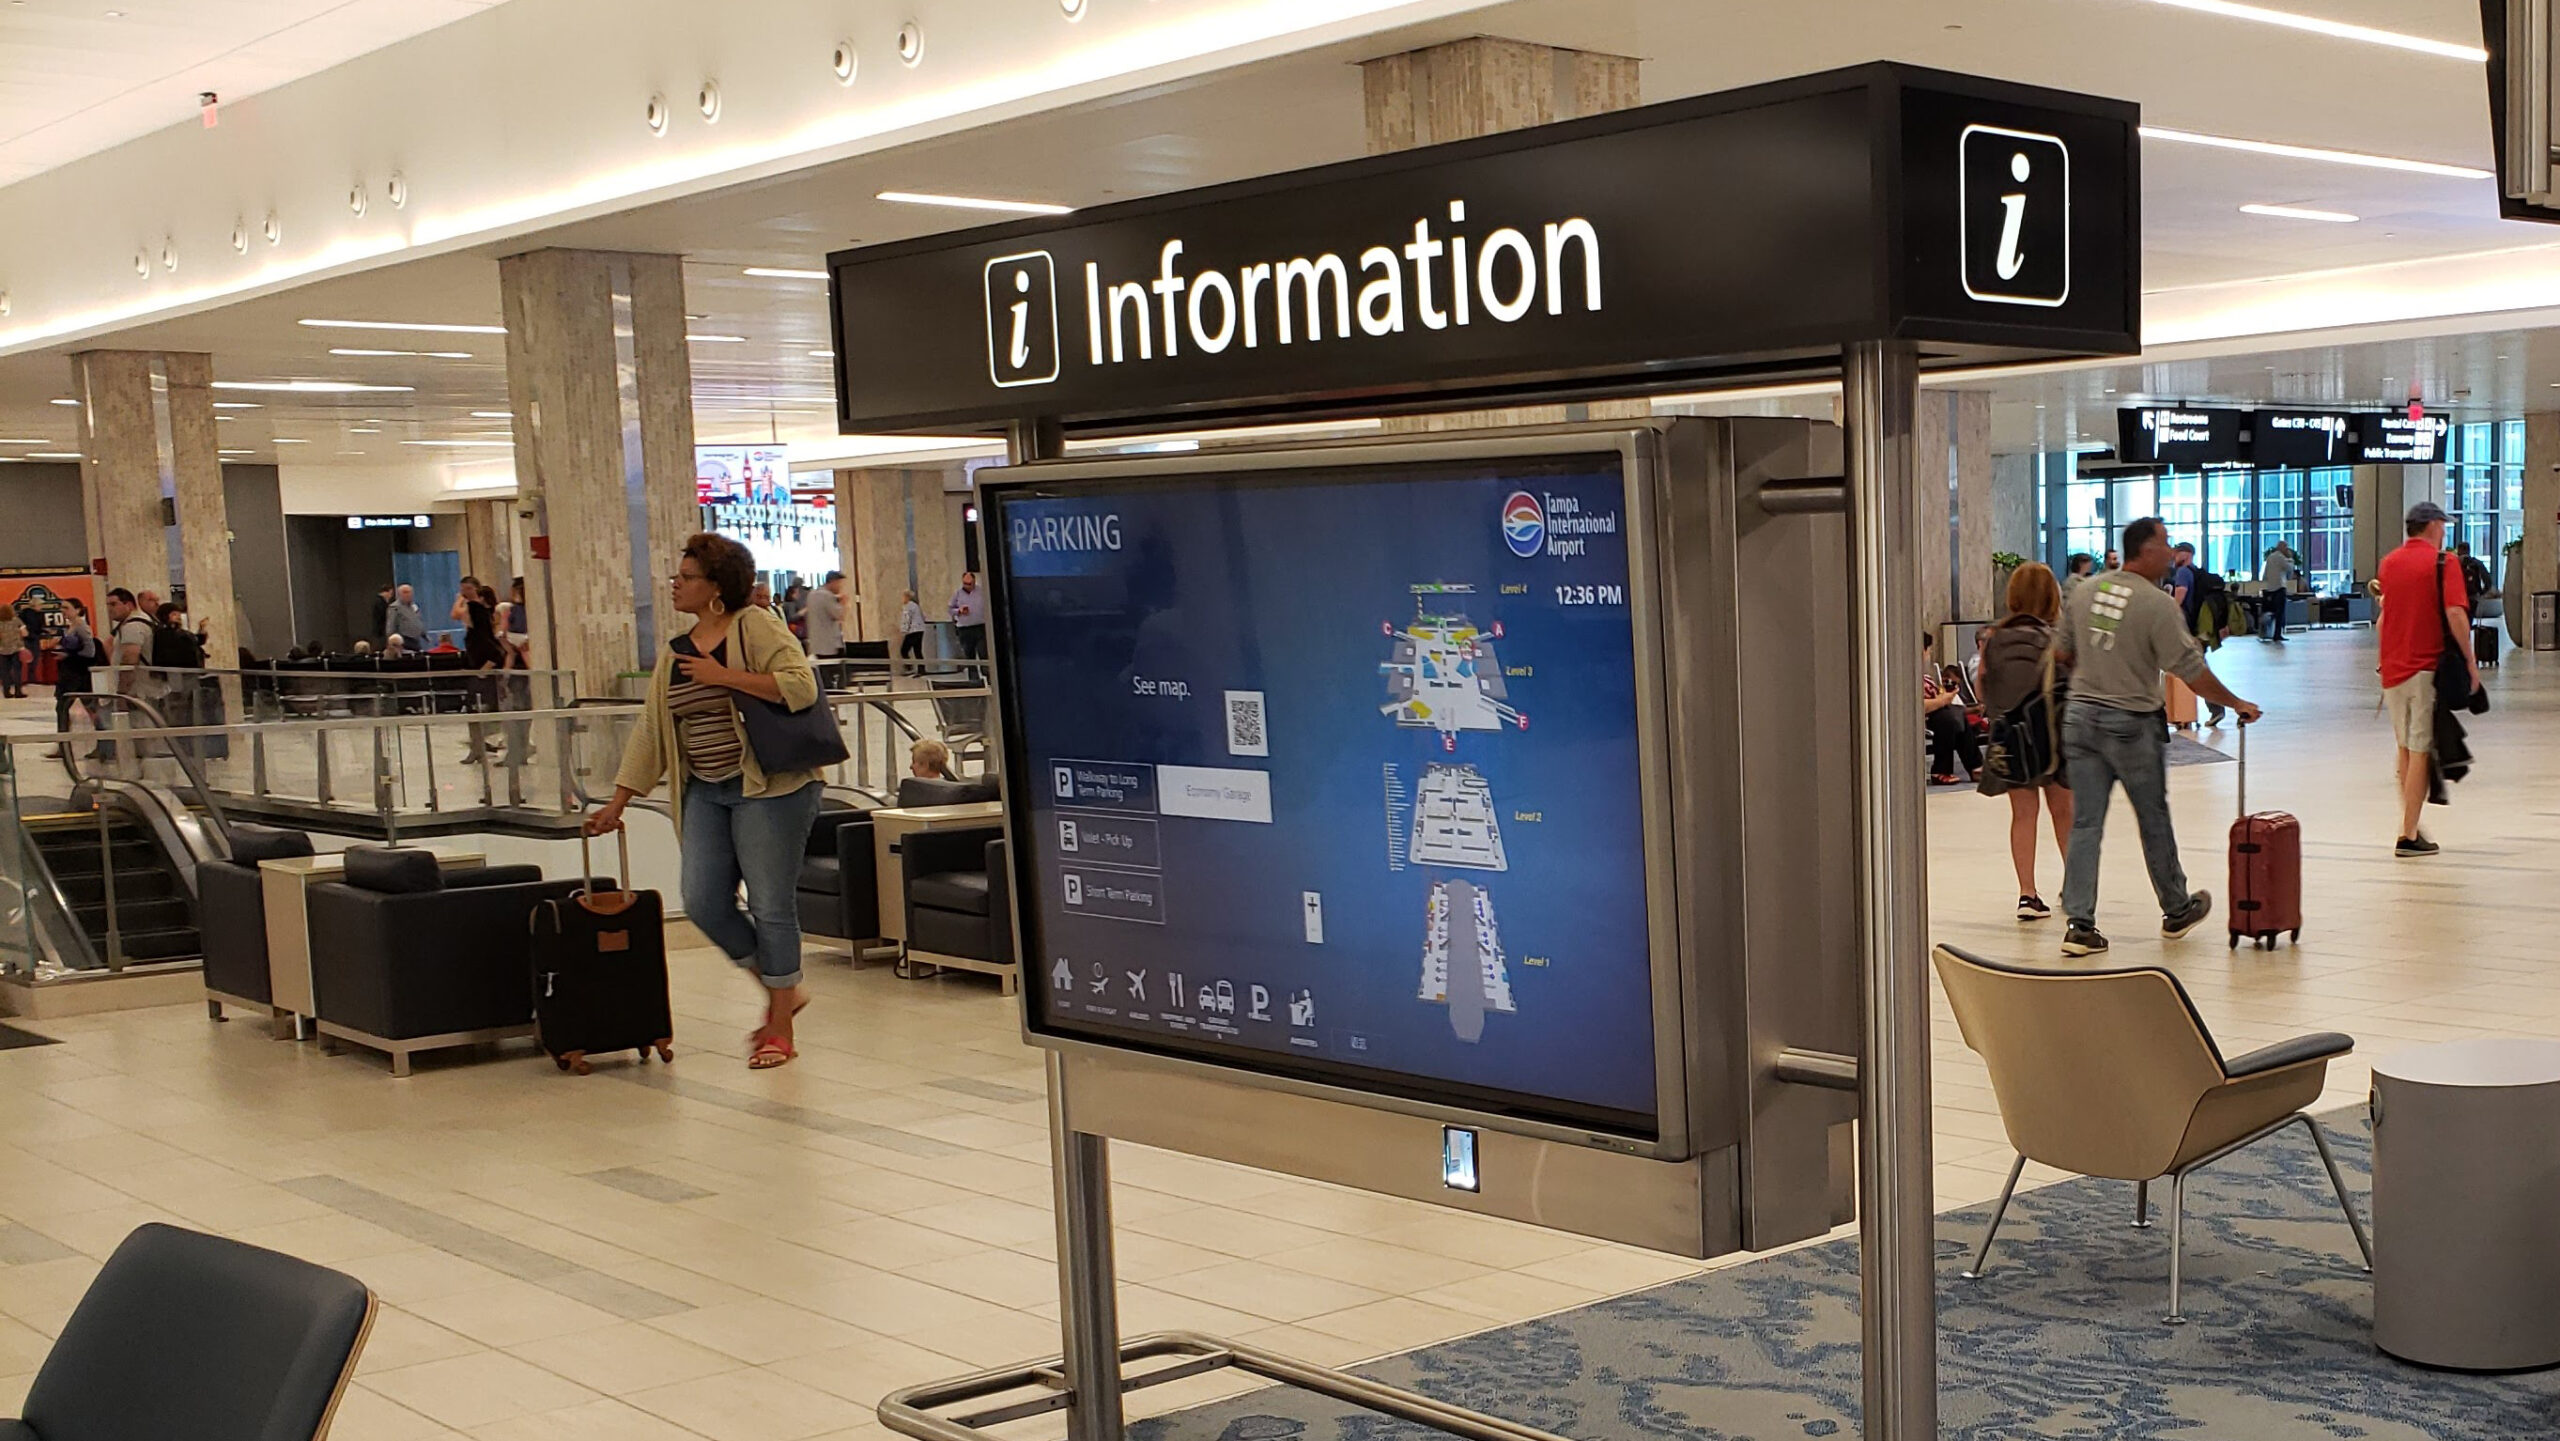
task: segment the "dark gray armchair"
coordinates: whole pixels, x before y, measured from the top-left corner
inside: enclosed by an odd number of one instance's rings
[[[22,1421],[0,1420],[0,1438],[17,1441],[318,1441],[325,1436],[374,1321],[375,1298],[357,1279],[280,1253],[157,1223],[134,1230],[111,1256],[68,1320],[27,1392]]]
[[[804,934],[842,941],[858,957],[881,936],[877,870],[870,813],[829,799],[812,826],[797,881],[798,914]]]
[[[260,861],[312,855],[315,850],[307,833],[239,823],[231,828],[229,859],[201,861],[197,866],[198,912],[203,953],[203,973],[209,1015],[220,1021],[225,1006],[272,1014],[273,999]]]
[[[1004,994],[1013,995],[1019,983],[1011,915],[1006,850],[1001,826],[912,832],[901,839],[907,958],[901,964],[901,975],[920,967],[953,967],[997,975]]]
[[[410,848],[350,847],[344,881],[312,885],[307,894],[317,1026],[325,1040],[347,1041],[391,1055],[394,1076],[406,1076],[416,1052],[532,1035],[531,912],[542,901],[566,899],[580,888],[576,879],[544,880],[539,866],[521,865],[443,872],[431,852]]]

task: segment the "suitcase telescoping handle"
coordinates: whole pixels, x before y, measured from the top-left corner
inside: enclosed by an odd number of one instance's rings
[[[2240,819],[2248,819],[2248,717],[2240,717]]]
[[[627,827],[617,827],[614,832],[617,841],[619,870],[618,875],[620,889],[626,893],[632,889]],[[581,824],[579,831],[581,846],[580,895],[588,894],[592,888],[592,880],[595,874],[591,853],[591,839]]]

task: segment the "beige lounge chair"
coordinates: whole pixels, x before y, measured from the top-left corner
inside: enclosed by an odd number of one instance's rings
[[[2018,1155],[1967,1280],[1982,1276],[1993,1241],[2027,1160],[2090,1176],[2137,1183],[2136,1227],[2149,1227],[2148,1185],[2163,1176],[2172,1182],[2168,1325],[2184,1324],[2180,1303],[2184,1182],[2194,1171],[2298,1122],[2310,1131],[2369,1272],[2371,1249],[2321,1127],[2303,1110],[2321,1094],[2328,1062],[2353,1050],[2353,1038],[2337,1033],[2309,1034],[2225,1060],[2177,977],[2157,967],[2069,971],[2031,969],[1989,961],[1942,945],[1932,955],[1965,1042],[1986,1064],[2007,1134]]]

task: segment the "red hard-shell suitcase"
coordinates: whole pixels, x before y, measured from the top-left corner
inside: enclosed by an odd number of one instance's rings
[[[2241,811],[2231,830],[2229,877],[2229,946],[2235,949],[2244,936],[2264,949],[2273,949],[2278,936],[2288,934],[2297,945],[2302,927],[2302,871],[2300,826],[2294,815],[2282,812],[2247,813],[2246,806],[2246,726],[2240,728],[2238,785]]]
[[[631,889],[627,835],[618,831],[621,885],[615,890],[596,889],[586,837],[580,836],[585,888],[565,902],[543,902],[530,915],[534,958],[534,1011],[538,1041],[562,1069],[589,1074],[591,1055],[625,1049],[636,1050],[644,1062],[652,1051],[663,1061],[672,1061],[672,1018],[665,947],[662,897],[656,892]]]

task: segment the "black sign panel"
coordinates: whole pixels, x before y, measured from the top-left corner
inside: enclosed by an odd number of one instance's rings
[[[1914,338],[1932,366],[2137,351],[2138,112],[2117,102],[1897,66],[1877,65],[1151,200],[831,255],[840,426],[847,431],[976,429],[1039,416],[1097,429],[1172,420],[1383,411],[1657,389],[1706,379],[1829,372],[1849,341]]]
[[[2260,467],[2304,469],[2356,464],[2362,460],[2357,435],[2372,417],[2348,412],[2282,411],[2255,411],[2250,418],[2250,456]]]
[[[2238,410],[2190,407],[2144,407],[2119,410],[2119,456],[2124,462],[2184,466],[2242,461],[2241,434],[2246,413]]]
[[[2439,415],[2422,415],[2414,420],[2405,413],[2386,412],[2361,416],[2357,462],[2371,464],[2441,464],[2445,458],[2445,440],[2451,424],[2447,418]]]

